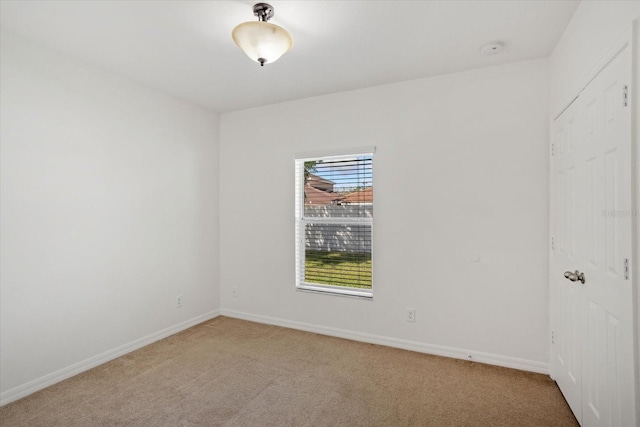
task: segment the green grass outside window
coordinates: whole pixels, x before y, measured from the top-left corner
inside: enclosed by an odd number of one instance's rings
[[[305,282],[309,283],[322,284],[347,287],[371,289],[372,285],[371,272],[371,253],[338,252],[318,251],[307,250],[305,253]]]

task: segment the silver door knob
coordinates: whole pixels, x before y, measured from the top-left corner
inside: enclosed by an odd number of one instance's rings
[[[573,282],[580,281],[583,285],[585,282],[585,278],[584,273],[580,273],[577,269],[575,272],[566,271],[563,276]]]

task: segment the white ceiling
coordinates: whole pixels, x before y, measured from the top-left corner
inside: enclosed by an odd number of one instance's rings
[[[239,23],[256,19],[252,12],[253,1],[171,1],[165,0],[115,1],[1,0],[0,5],[0,25],[4,31],[15,33],[106,69],[219,112],[223,112],[347,90],[548,56],[560,38],[579,2],[555,0],[447,1],[270,1],[276,11],[271,22],[288,29],[296,40],[293,49],[276,63],[261,67],[247,58],[231,39],[231,30]],[[481,44],[497,40],[504,41],[505,49],[500,55],[484,56],[478,52]]]

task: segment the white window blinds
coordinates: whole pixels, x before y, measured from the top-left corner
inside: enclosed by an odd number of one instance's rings
[[[373,152],[363,152],[345,155],[303,157],[296,159],[296,286],[303,289],[361,296],[372,296],[372,239],[373,217]]]

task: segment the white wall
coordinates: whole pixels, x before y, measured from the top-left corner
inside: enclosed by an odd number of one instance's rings
[[[630,30],[632,20],[640,18],[640,2],[636,0],[629,1],[607,0],[603,1],[589,0],[581,2],[568,26],[549,59],[550,75],[551,112],[554,118],[593,76],[593,67],[605,65],[599,64],[599,60],[605,55],[609,47]]]
[[[548,369],[548,276],[547,255],[548,217],[548,65],[546,60],[537,60],[295,101],[221,115],[220,158],[221,300],[224,314],[459,357],[470,355],[482,361],[544,372]],[[294,291],[294,154],[298,152],[375,145],[374,301]],[[405,308],[416,308],[416,323],[405,322]],[[481,254],[481,262],[472,262],[475,253]]]
[[[1,39],[1,186],[0,387],[2,402],[7,402],[70,375],[216,314],[219,307],[217,218],[218,212],[218,115],[42,48],[3,32]],[[177,294],[184,295],[184,307],[176,309]]]

